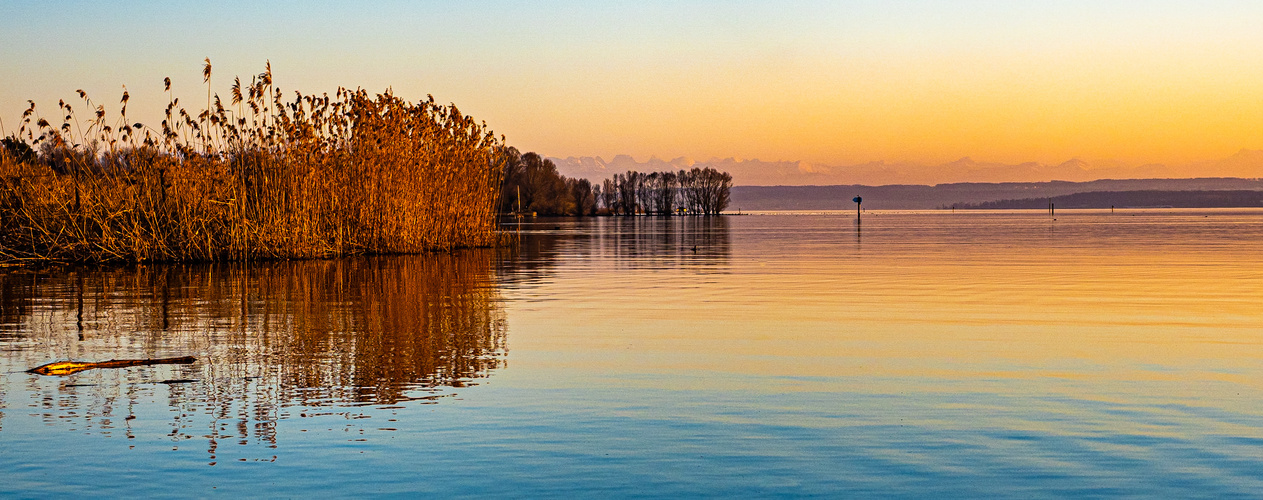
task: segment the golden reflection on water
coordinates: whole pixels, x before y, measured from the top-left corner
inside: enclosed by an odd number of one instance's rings
[[[574,244],[562,254],[561,271],[543,296],[525,294],[524,301],[549,300],[549,309],[512,308],[516,349],[550,352],[601,352],[620,345],[652,356],[603,357],[576,355],[563,358],[575,369],[659,373],[706,372],[795,377],[855,377],[858,391],[893,390],[880,379],[901,378],[907,386],[894,392],[923,389],[928,380],[976,381],[1062,379],[1120,383],[1148,380],[1231,381],[1253,387],[1263,386],[1260,358],[1248,354],[1263,343],[1263,276],[1257,269],[1263,254],[1263,216],[1229,211],[1184,214],[1165,212],[1139,214],[1066,213],[1056,222],[1025,213],[921,214],[866,214],[861,242],[852,213],[834,216],[758,215],[731,218],[712,239],[718,244],[715,274],[688,267],[681,272],[665,272],[656,264],[676,253],[646,257],[623,248],[652,248],[653,236],[636,243],[606,244],[635,236],[594,229],[594,241]]]
[[[346,407],[432,400],[486,376],[505,362],[505,319],[492,272],[497,258],[493,251],[468,251],[454,254],[264,263],[254,265],[148,266],[131,269],[55,271],[13,271],[0,275],[0,351],[6,371],[24,370],[56,359],[97,360],[192,355],[199,360],[191,366],[161,366],[89,371],[63,378],[30,376],[24,386],[45,422],[61,422],[73,428],[134,436],[130,424],[141,401],[164,395],[176,418],[170,430],[173,442],[200,436],[209,440],[211,456],[223,440],[276,445],[276,419],[332,412],[355,417]],[[210,414],[209,429],[190,428],[196,414]],[[16,395],[0,394],[0,405],[9,406]]]
[[[724,217],[592,217],[576,218],[528,219],[506,227],[520,236],[512,261],[514,279],[520,279],[522,275],[539,266],[554,267],[558,257],[579,257],[601,261],[605,266],[602,271],[612,273],[684,266],[720,269],[729,264],[733,249],[729,220]]]
[[[536,473],[606,466],[606,475],[560,474],[558,481],[592,486],[642,470],[675,470],[684,478],[737,483],[766,469],[833,486],[841,473],[878,485],[902,471],[927,483],[1016,484],[1013,496],[1075,480],[1092,489],[1122,479],[1164,477],[1217,481],[1244,492],[1256,484],[1263,386],[1263,272],[1263,211],[1065,212],[1056,221],[1029,213],[865,213],[861,236],[852,213],[663,219],[652,217],[526,220],[507,259],[491,252],[336,261],[58,273],[12,272],[0,279],[0,362],[11,371],[53,360],[196,355],[199,364],[91,371],[60,379],[11,373],[0,388],[0,406],[23,406],[58,429],[143,438],[170,433],[171,446],[205,442],[209,460],[270,460],[276,447],[367,473],[396,460],[470,475],[481,485]],[[329,434],[385,452],[368,467]],[[425,413],[411,405],[454,394],[469,399]],[[0,428],[10,440],[32,425],[8,412]],[[513,371],[503,370],[508,329],[513,331]],[[454,390],[501,370],[494,386]],[[717,464],[727,475],[698,476],[699,466]],[[558,490],[526,490],[522,496],[558,496]],[[1171,491],[1202,492],[1193,480]]]

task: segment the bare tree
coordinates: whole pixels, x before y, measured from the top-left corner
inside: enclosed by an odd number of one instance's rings
[[[573,200],[575,209],[574,214],[578,216],[585,216],[590,215],[595,211],[596,199],[591,182],[586,179],[566,179],[566,184],[569,190],[570,196]]]
[[[696,214],[701,212],[701,203],[697,177],[699,176],[700,169],[696,168],[689,171],[681,170],[677,175],[680,188],[683,206],[690,214]]]
[[[695,169],[690,173],[694,175],[694,186],[697,192],[699,207],[704,215],[718,215],[728,206],[730,199],[730,190],[733,178],[730,174],[708,167],[704,169]]]
[[[618,191],[613,180],[607,179],[602,182],[601,196],[604,207],[612,214],[617,213],[618,197]]]
[[[522,185],[523,166],[521,154],[516,148],[506,147],[501,150],[501,161],[503,172],[501,184],[500,207],[500,213],[516,212],[520,206],[525,208],[526,204],[521,204],[520,193]]]
[[[571,197],[564,178],[558,173],[555,164],[551,161],[533,152],[522,155],[521,160],[522,169],[521,180],[521,196],[523,205],[527,210],[554,215],[573,213],[575,205],[574,201]]]
[[[656,183],[658,178],[658,172],[644,174],[640,175],[636,187],[636,192],[637,204],[646,215],[650,214],[654,208],[654,203],[653,196],[655,192],[653,187]]]
[[[677,175],[672,172],[662,172],[657,175],[655,186],[653,186],[654,192],[653,200],[654,212],[661,215],[671,215],[674,209],[677,189]]]
[[[641,174],[634,171],[630,171],[625,174],[616,174],[615,179],[619,196],[619,204],[621,213],[625,215],[635,215],[637,206],[637,192],[640,181]]]

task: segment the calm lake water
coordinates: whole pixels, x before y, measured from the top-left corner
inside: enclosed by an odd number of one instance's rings
[[[91,496],[346,496],[408,494],[485,497],[871,496],[878,497],[1256,497],[1263,488],[1263,210],[1059,211],[1056,221],[1042,212],[869,212],[858,225],[853,213],[761,214],[705,219],[527,219],[517,248],[434,255],[232,265],[193,265],[0,272],[0,496],[86,495]],[[197,356],[197,363],[91,370],[60,378],[24,372],[49,361],[147,358]]]

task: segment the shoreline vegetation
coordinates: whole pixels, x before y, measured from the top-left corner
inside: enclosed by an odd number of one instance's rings
[[[644,173],[633,171],[618,174],[598,184],[581,178],[568,178],[560,174],[554,162],[535,153],[518,154],[517,149],[507,148],[499,210],[501,214],[516,215],[584,216],[601,215],[700,215],[705,216],[720,215],[731,203],[732,175],[712,168]]]
[[[247,83],[234,79],[226,99],[213,92],[210,59],[202,67],[207,99],[203,111],[188,112],[171,92],[171,79],[164,79],[169,101],[158,129],[128,120],[126,87],[116,117],[79,90],[80,105],[59,101],[56,117],[45,118],[31,101],[16,135],[5,137],[0,152],[0,262],[134,262],[314,258],[361,254],[415,253],[498,244],[497,215],[505,162],[516,153],[482,123],[462,114],[454,104],[437,105],[432,98],[408,103],[388,90],[371,96],[366,90],[339,88],[333,96],[284,92],[274,86],[270,64]],[[88,119],[81,119],[76,110],[87,110]]]

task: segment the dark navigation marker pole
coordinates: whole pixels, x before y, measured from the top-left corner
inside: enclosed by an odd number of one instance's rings
[[[862,201],[862,197],[856,196],[851,200],[857,204],[857,222],[861,220],[861,213],[860,209]]]

